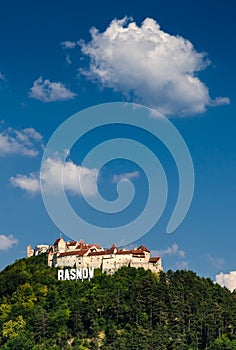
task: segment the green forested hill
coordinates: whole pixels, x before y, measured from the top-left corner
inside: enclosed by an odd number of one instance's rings
[[[57,270],[46,266],[44,254],[40,256],[20,260],[9,266],[0,273],[0,349],[14,349],[19,350],[30,349],[82,349],[127,350],[131,349],[140,350],[156,349],[161,350],[172,349],[181,350],[210,349],[214,350],[223,349],[236,349],[236,292],[232,293],[226,289],[214,284],[210,279],[201,278],[191,271],[170,271],[156,275],[142,269],[123,268],[113,275],[108,276],[96,271],[94,280],[88,281],[57,281]]]

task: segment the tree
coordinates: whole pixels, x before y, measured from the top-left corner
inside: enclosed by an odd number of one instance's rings
[[[20,334],[25,328],[26,327],[26,323],[22,316],[18,316],[16,320],[10,320],[4,323],[2,329],[2,334],[3,338],[11,339],[15,338],[20,335]]]

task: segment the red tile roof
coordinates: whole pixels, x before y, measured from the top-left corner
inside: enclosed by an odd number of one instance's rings
[[[54,243],[53,245],[55,245],[59,243],[59,241],[63,238],[58,238]]]
[[[68,242],[67,245],[68,246],[73,246],[77,245],[77,242],[75,241],[70,241],[72,242]]]
[[[159,261],[160,257],[153,257],[149,259],[149,262],[152,263],[157,263],[155,262]]]
[[[150,252],[146,247],[142,245],[138,249],[126,250],[119,250],[116,245],[115,243],[114,243],[111,248],[105,250],[94,252],[89,252],[88,256],[93,256],[110,255],[114,254],[121,255],[131,255],[134,257],[139,257],[143,258],[145,257],[145,253],[143,252],[147,252],[150,253]],[[75,250],[61,253],[60,252],[59,257],[72,256],[70,255],[80,256],[84,256],[89,250],[91,248],[95,246],[98,250],[102,248],[97,244],[85,244],[81,239],[79,242],[73,241],[67,243],[67,246],[76,246]],[[155,258],[150,258],[149,262],[156,263],[159,259],[159,257],[153,257]],[[62,238],[58,238],[54,244],[54,245],[58,243]]]
[[[87,244],[83,243],[83,244],[77,242],[78,244],[76,248],[77,249],[85,249],[95,247],[98,249],[102,249],[101,248],[98,244]]]
[[[137,249],[140,250],[150,253],[150,251],[143,245],[142,245]]]
[[[109,249],[106,250],[106,254],[115,254],[119,251],[115,244],[113,244],[113,246]]]
[[[72,256],[70,255],[83,256],[86,252],[87,254],[88,249],[84,249],[79,251],[77,250],[65,252],[59,254],[59,257]]]
[[[108,254],[107,251],[101,251],[97,252],[91,252],[87,255],[89,256],[93,256],[106,255]]]
[[[122,251],[124,250],[119,250],[119,252],[118,250],[116,254],[119,255],[128,255],[132,254],[130,250],[126,250]]]
[[[143,254],[144,256],[144,252],[141,250],[137,249],[133,249],[132,251],[131,249],[132,254]]]
[[[96,248],[100,249],[102,248],[98,245],[100,244],[87,244],[86,246],[90,248],[95,246]]]

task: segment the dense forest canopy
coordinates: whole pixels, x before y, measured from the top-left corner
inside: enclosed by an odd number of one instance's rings
[[[158,350],[236,349],[236,292],[232,292],[215,284],[209,279],[199,277],[192,271],[174,271],[162,272],[157,275],[145,270],[126,267],[120,269],[113,275],[102,274],[99,270],[95,270],[95,278],[90,281],[57,281],[57,269],[46,266],[46,258],[43,254],[39,256],[17,261],[0,272],[0,349],[28,350],[47,349],[82,349],[127,350],[131,349],[147,350],[151,349]]]

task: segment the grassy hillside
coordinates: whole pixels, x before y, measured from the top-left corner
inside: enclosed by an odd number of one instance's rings
[[[99,271],[95,271],[95,278],[90,281],[57,281],[57,270],[46,266],[46,258],[44,254],[40,256],[20,260],[9,266],[0,273],[0,349],[30,350],[43,349],[68,349],[141,350],[153,349],[158,350],[232,349],[236,349],[236,293],[232,293],[226,289],[214,284],[210,279],[201,278],[191,271],[181,271],[162,273],[158,276],[142,269],[123,268],[111,276],[104,275]]]

